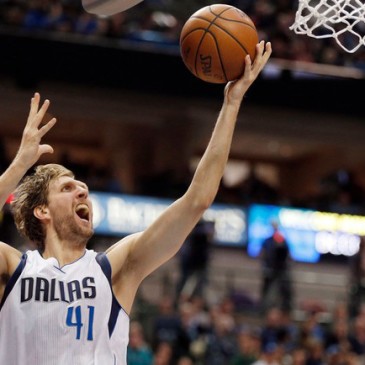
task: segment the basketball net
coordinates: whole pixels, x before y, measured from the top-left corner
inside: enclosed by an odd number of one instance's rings
[[[334,38],[340,47],[349,53],[353,53],[365,44],[365,2],[362,0],[299,0],[299,4],[294,23],[289,28],[298,34],[302,34],[319,39],[328,38]]]

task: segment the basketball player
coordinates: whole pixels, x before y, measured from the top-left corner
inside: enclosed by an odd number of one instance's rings
[[[53,152],[52,146],[40,142],[57,121],[53,118],[41,126],[42,120],[49,106],[49,100],[40,103],[40,96],[37,92],[32,99],[28,118],[17,155],[8,168],[0,177],[0,193],[1,205],[16,188],[15,200],[13,204],[15,222],[21,233],[38,245],[38,250],[30,250],[23,254],[5,243],[0,243],[0,345],[0,363],[8,365],[30,364],[35,365],[126,365],[126,355],[129,327],[129,315],[138,288],[142,280],[174,255],[205,211],[213,203],[228,158],[233,132],[243,96],[262,70],[271,55],[271,43],[260,42],[257,46],[257,56],[252,64],[249,55],[245,61],[244,75],[238,81],[228,83],[225,89],[224,101],[209,143],[186,193],[174,203],[145,231],[127,236],[104,252],[99,254],[85,248],[93,232],[93,212],[87,186],[82,182],[77,180],[69,170],[62,166],[54,164],[38,166],[33,175],[24,176],[43,154]]]

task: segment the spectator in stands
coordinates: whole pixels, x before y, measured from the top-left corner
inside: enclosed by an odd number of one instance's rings
[[[220,316],[215,316],[212,321],[212,327],[210,332],[206,338],[206,342],[205,363],[211,365],[217,365],[228,364],[233,358],[237,351],[237,347],[234,329],[231,325],[231,322],[226,320],[226,317]]]
[[[364,356],[365,354],[365,319],[362,315],[358,315],[355,319],[352,325],[351,330],[349,334],[349,341],[351,346],[351,350],[358,355]]]
[[[153,353],[150,347],[146,341],[145,338],[143,329],[140,323],[136,321],[130,323],[129,345],[127,349],[127,361],[128,365],[153,365]]]
[[[267,343],[263,348],[262,351],[258,360],[252,363],[252,365],[280,365],[281,363],[282,353],[280,348],[276,343],[272,342],[269,342],[271,343]]]
[[[124,36],[127,32],[128,28],[128,16],[127,12],[122,12],[114,15],[108,18],[107,31],[106,29],[105,35],[110,38],[120,39],[124,37]]]
[[[44,15],[43,24],[43,29],[50,30],[67,33],[71,32],[73,28],[72,20],[67,15],[64,10],[63,3],[59,1],[51,1],[48,6],[46,14]]]
[[[48,10],[45,3],[41,0],[30,0],[24,17],[23,23],[22,25],[27,29],[42,29],[44,28],[45,18]]]
[[[306,365],[324,365],[325,358],[324,353],[324,346],[322,342],[322,341],[311,339],[305,344],[305,348],[306,348],[308,352]]]
[[[153,365],[172,365],[173,359],[173,350],[172,346],[170,342],[160,342],[155,352],[154,357]]]
[[[289,357],[290,365],[307,365],[307,352],[305,348],[301,347],[296,347],[298,348],[293,349],[290,354]]]
[[[262,326],[261,336],[262,348],[266,348],[270,344],[276,344],[281,346],[285,348],[289,339],[289,334],[287,324],[284,317],[281,309],[277,307],[273,307],[268,310],[265,319],[265,321]]]
[[[332,323],[327,332],[325,339],[325,348],[327,352],[338,351],[348,351],[352,348],[349,339],[349,326],[348,322],[343,320],[334,318]]]
[[[238,345],[238,349],[236,354],[231,361],[229,365],[250,365],[256,361],[257,361],[260,356],[261,350],[261,340],[260,335],[257,330],[250,328],[244,327],[238,331],[237,338]]]
[[[181,295],[190,298],[196,296],[203,297],[207,279],[207,273],[209,261],[209,256],[214,235],[214,223],[206,221],[203,218],[195,227],[180,250],[180,279],[176,291],[176,297],[178,301]]]
[[[275,305],[279,304],[283,311],[290,312],[292,308],[292,295],[291,272],[289,264],[290,256],[290,252],[288,244],[284,235],[280,232],[278,222],[274,220],[271,223],[273,229],[272,233],[262,244],[260,255],[262,262],[262,277],[261,300],[261,305],[264,312],[270,307],[271,295],[272,297],[272,303]]]
[[[188,356],[184,356],[184,357],[179,358],[176,364],[177,365],[194,365],[192,358]]]
[[[211,327],[212,320],[211,315],[208,311],[208,306],[205,301],[203,297],[197,297],[190,298],[189,301],[191,310],[191,314],[189,324],[189,331],[190,339],[196,339],[199,335],[207,333]]]
[[[314,310],[306,312],[306,316],[304,319],[299,325],[299,341],[300,345],[304,346],[308,346],[309,344],[318,343],[324,343],[325,337],[325,330],[323,326],[319,321],[319,312]]]
[[[359,249],[357,253],[349,259],[350,272],[349,277],[349,310],[351,318],[355,318],[359,314],[361,305],[365,302],[365,238],[363,235],[360,239]]]
[[[163,297],[159,303],[159,312],[156,316],[153,323],[153,348],[157,349],[160,343],[167,343],[171,344],[173,351],[173,358],[175,359],[187,354],[189,351],[190,340],[182,324],[181,319],[178,314],[174,309],[173,299],[169,297]]]
[[[74,29],[75,33],[86,35],[93,35],[98,33],[98,25],[99,27],[98,19],[94,16],[88,13],[84,12],[76,19],[74,26]]]

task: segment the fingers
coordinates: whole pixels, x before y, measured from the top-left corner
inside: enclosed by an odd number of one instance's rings
[[[265,44],[265,41],[262,41],[256,45],[256,55],[253,61],[251,60],[250,55],[247,55],[245,59],[245,67],[244,72],[240,80],[251,80],[251,83],[255,79],[262,70],[266,64],[271,54],[272,50],[270,41]]]
[[[250,55],[246,55],[245,60],[245,65],[243,74],[240,78],[232,82],[227,83],[225,90],[225,96],[228,96],[228,94],[233,94],[233,88],[239,97],[246,91],[258,76],[266,64],[272,52],[271,44],[270,42],[260,41],[256,46],[256,56],[252,62]]]
[[[37,112],[40,99],[40,94],[36,92],[31,100],[30,110],[30,114],[35,114]]]
[[[56,118],[52,118],[42,126],[40,128],[40,125],[48,109],[50,102],[48,99],[44,101],[40,108],[40,94],[36,92],[32,98],[31,101],[30,111],[26,126],[23,132],[24,141],[36,141],[40,141],[44,135],[48,133],[56,123]]]
[[[260,41],[256,46],[256,55],[258,56],[262,56],[266,57],[270,56],[272,50],[271,43],[272,42],[266,42],[265,44],[265,41]]]
[[[244,72],[241,79],[248,79],[252,74],[257,75],[263,68],[267,62],[270,56],[272,51],[270,42],[265,43],[265,41],[262,41],[256,45],[256,55],[254,60],[252,61],[249,54],[246,55],[245,60],[245,65]]]
[[[39,134],[41,138],[56,124],[56,118],[52,118],[51,120],[39,129]]]
[[[251,58],[249,54],[247,54],[245,58],[245,67],[243,77],[247,77],[251,71],[252,65],[252,63]]]
[[[54,152],[53,147],[47,144],[43,144],[39,146],[39,155],[42,155],[46,153],[50,153],[52,154]]]
[[[256,45],[256,55],[255,59],[253,63],[253,69],[257,68],[258,72],[260,72],[266,64],[271,55],[272,51],[271,43],[270,42],[264,43],[266,42],[262,41]]]
[[[40,99],[40,94],[36,92],[31,100],[31,104],[30,109],[28,120],[28,124],[35,127],[38,127],[42,121],[43,118],[50,105],[50,102],[47,98],[43,103],[42,105],[39,109]]]

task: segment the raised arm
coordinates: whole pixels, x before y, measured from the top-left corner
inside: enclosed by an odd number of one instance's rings
[[[45,144],[40,144],[42,137],[52,128],[57,119],[53,118],[42,126],[40,126],[43,118],[50,104],[49,100],[45,100],[42,106],[39,108],[40,100],[40,94],[36,92],[31,100],[30,110],[26,125],[23,133],[21,143],[16,156],[8,168],[0,177],[0,208],[2,208],[6,200],[15,189],[17,185],[25,174],[38,160],[41,155],[45,153],[52,153],[53,151],[52,146]]]
[[[41,125],[42,120],[50,104],[47,99],[40,108],[40,95],[36,92],[31,100],[30,110],[25,128],[23,132],[21,143],[16,156],[8,168],[0,177],[0,210],[4,205],[6,200],[15,189],[17,185],[25,174],[38,160],[41,155],[45,153],[52,153],[53,150],[51,146],[44,144],[40,144],[42,137],[52,128],[57,119],[53,118],[42,126]],[[20,256],[19,252],[10,246],[0,242],[0,278],[2,278],[7,275],[11,275],[15,269]],[[0,280],[0,298],[1,296],[4,283]]]
[[[112,266],[114,289],[119,298],[123,298],[121,303],[126,310],[130,309],[134,296],[139,284],[145,277],[162,264],[175,255],[190,232],[199,220],[204,212],[213,202],[217,193],[224,170],[227,162],[236,121],[242,100],[246,92],[260,73],[271,55],[271,44],[262,42],[257,47],[257,55],[252,65],[249,55],[246,57],[244,75],[238,80],[227,84],[225,89],[223,105],[220,112],[209,143],[197,168],[191,183],[186,193],[163,212],[159,218],[149,227],[144,232],[132,235],[119,242],[108,251],[108,256]]]

